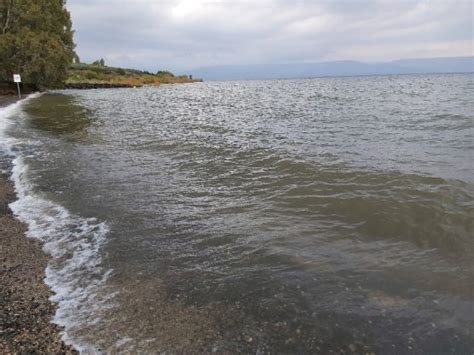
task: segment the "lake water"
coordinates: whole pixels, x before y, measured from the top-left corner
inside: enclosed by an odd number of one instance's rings
[[[29,235],[42,239],[53,258],[47,270],[47,283],[54,289],[59,307],[55,322],[66,327],[65,339],[86,353],[113,351],[187,353],[209,352],[252,353],[385,353],[471,354],[474,346],[474,74],[330,78],[272,81],[212,82],[131,89],[53,92],[34,97],[0,111],[0,135],[3,160],[14,159],[12,173],[20,199],[11,206],[15,213],[30,225]]]

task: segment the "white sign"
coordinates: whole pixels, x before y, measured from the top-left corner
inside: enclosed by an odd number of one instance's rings
[[[15,83],[19,83],[21,82],[21,78],[20,74],[14,74],[13,77]]]

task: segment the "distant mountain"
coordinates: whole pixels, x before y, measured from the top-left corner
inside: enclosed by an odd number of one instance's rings
[[[428,72],[435,73],[445,73],[468,72],[474,72],[474,57],[459,57],[437,58],[415,59],[409,59],[399,60],[392,62],[394,64],[400,67],[405,69],[424,73]]]
[[[234,65],[213,66],[198,68],[191,71],[194,77],[198,77],[207,80],[274,79],[297,78],[332,76],[369,75],[400,74],[474,72],[474,57],[451,57],[449,58],[440,58],[406,59],[383,63],[366,63],[355,61],[338,61],[315,63],[285,64]]]

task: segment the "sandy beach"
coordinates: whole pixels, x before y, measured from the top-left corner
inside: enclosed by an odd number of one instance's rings
[[[28,228],[15,218],[8,206],[16,198],[13,185],[6,174],[0,174],[0,258],[1,262],[0,275],[0,326],[0,353],[4,354],[15,353],[46,353],[67,354],[76,353],[76,351],[62,342],[60,334],[61,329],[50,322],[55,314],[56,307],[48,300],[52,293],[43,281],[49,257],[43,252],[41,242],[26,237],[25,232]],[[0,107],[10,104],[17,99],[12,96],[0,96]],[[2,166],[1,168],[8,171],[8,167]]]

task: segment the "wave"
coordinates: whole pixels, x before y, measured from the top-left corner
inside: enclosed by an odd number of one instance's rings
[[[100,250],[105,241],[109,229],[106,223],[101,222],[94,218],[85,218],[75,215],[62,206],[44,197],[34,189],[28,178],[29,167],[18,146],[21,140],[8,136],[7,132],[13,123],[12,116],[19,113],[25,103],[41,95],[36,93],[23,100],[4,108],[0,109],[0,150],[12,160],[11,180],[14,184],[18,199],[9,206],[16,217],[28,226],[27,237],[41,240],[44,244],[43,249],[52,257],[47,267],[45,282],[55,294],[51,298],[58,306],[53,322],[66,329],[62,333],[63,340],[80,351],[90,351],[94,346],[83,342],[76,335],[81,325],[97,321],[97,311],[108,299],[99,295],[99,291],[104,285],[111,271],[104,270],[101,265],[102,260]]]
[[[8,136],[7,133],[8,129],[15,123],[11,118],[15,113],[19,113],[23,105],[28,102],[42,95],[41,93],[35,93],[22,100],[16,102],[5,107],[0,107],[0,152],[10,157],[14,155],[13,149],[15,145],[16,140],[13,138]]]

